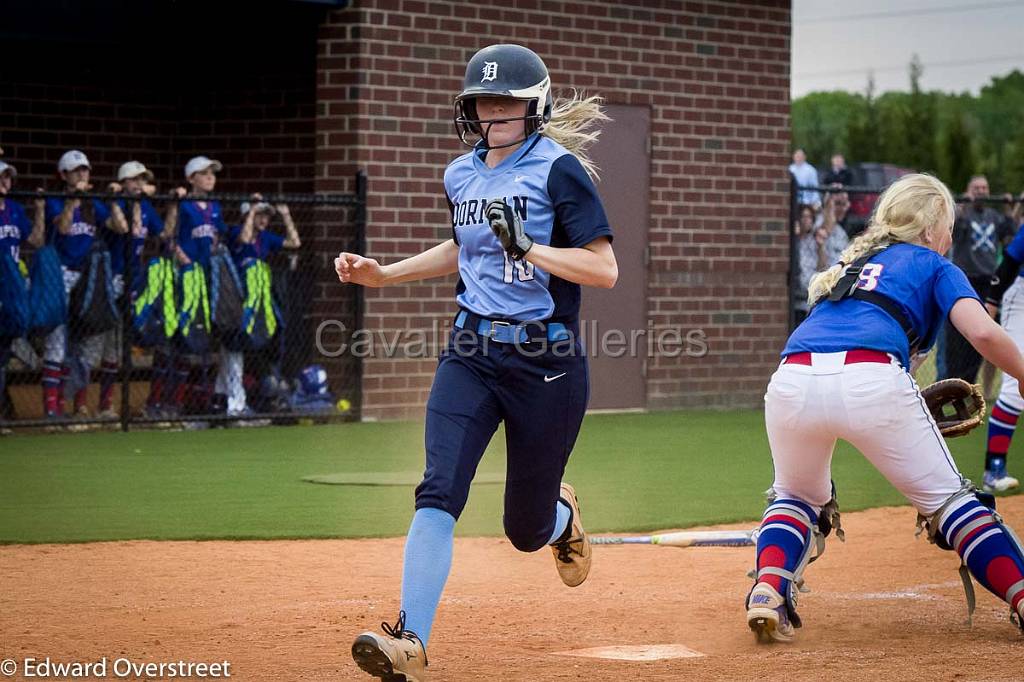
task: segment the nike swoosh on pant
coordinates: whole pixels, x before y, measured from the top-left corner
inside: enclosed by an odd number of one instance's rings
[[[562,377],[566,375],[566,373],[561,373],[561,374],[551,377],[545,375],[544,380],[546,383],[550,383],[550,382]]]

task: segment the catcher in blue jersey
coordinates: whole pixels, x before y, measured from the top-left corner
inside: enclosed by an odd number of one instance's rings
[[[452,217],[452,238],[418,255],[386,266],[357,254],[341,253],[334,263],[340,281],[376,287],[459,273],[452,338],[440,359],[426,409],[426,472],[416,491],[416,509],[406,543],[398,624],[358,635],[352,647],[353,658],[364,671],[385,680],[425,680],[426,651],[437,606],[451,566],[454,526],[465,504],[479,460],[501,421],[505,424],[507,455],[504,524],[506,534],[516,548],[529,553],[550,545],[561,580],[571,587],[583,583],[590,569],[591,551],[573,488],[561,480],[584,415],[589,393],[588,369],[579,338],[580,285],[612,288],[618,277],[610,227],[591,176],[596,172],[585,151],[598,134],[589,128],[606,119],[596,97],[554,102],[547,68],[535,53],[518,45],[493,45],[477,52],[468,63],[462,92],[455,98],[455,123],[461,140],[474,149],[450,163],[443,179]]]
[[[746,599],[747,623],[762,643],[791,641],[802,622],[794,609],[804,569],[824,548],[824,537],[839,524],[831,476],[831,459],[837,438],[855,446],[918,510],[918,525],[935,545],[958,553],[970,612],[974,607],[974,590],[969,576],[1009,605],[1015,623],[1024,626],[1024,547],[995,510],[991,496],[978,491],[959,471],[944,440],[947,415],[941,400],[933,404],[933,395],[946,381],[920,391],[910,371],[912,355],[929,350],[947,318],[978,352],[1015,379],[1024,379],[1024,359],[1010,337],[990,318],[963,271],[943,257],[952,242],[954,202],[948,188],[932,176],[912,173],[897,180],[880,197],[868,227],[841,255],[840,262],[811,280],[808,301],[814,306],[808,318],[791,334],[765,395],[765,421],[775,474],[757,542],[755,583]],[[967,409],[952,402],[958,413]]]

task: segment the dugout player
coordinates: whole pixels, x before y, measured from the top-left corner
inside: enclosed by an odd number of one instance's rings
[[[790,641],[801,622],[795,613],[797,586],[818,537],[819,514],[826,524],[832,522],[830,464],[837,438],[852,443],[916,508],[931,540],[945,549],[954,549],[976,580],[1010,605],[1019,626],[1024,615],[1024,550],[997,514],[980,500],[973,485],[960,474],[911,374],[907,371],[913,348],[927,351],[946,318],[985,357],[1018,380],[1024,377],[1024,359],[1010,337],[989,316],[963,271],[942,257],[951,245],[955,211],[952,195],[942,183],[929,175],[913,174],[898,179],[881,196],[867,230],[843,253],[840,263],[812,279],[808,301],[817,302],[807,320],[790,337],[765,395],[765,420],[775,471],[771,500],[762,521],[756,552],[757,579],[746,601],[748,624],[761,642]]]
[[[138,198],[134,200],[120,199],[116,203],[127,220],[129,231],[124,233],[105,231],[104,236],[110,255],[115,295],[120,298],[125,292],[126,254],[130,249],[132,282],[128,288],[129,300],[134,300],[135,295],[143,288],[145,279],[145,268],[142,256],[146,240],[148,236],[160,237],[163,229],[163,222],[150,201],[140,197],[154,192],[153,175],[140,161],[128,161],[119,167],[116,182],[110,183],[108,190],[112,193],[124,193]],[[114,419],[119,416],[113,408],[114,387],[120,362],[120,340],[121,330],[119,326],[104,333],[100,372],[99,417]]]
[[[91,166],[85,154],[78,150],[68,150],[58,161],[58,170],[70,198],[51,198],[46,201],[47,242],[55,246],[61,262],[65,290],[53,294],[68,297],[80,279],[88,256],[100,227],[122,235],[129,230],[124,215],[117,203],[105,204],[97,199],[83,200],[72,196],[77,193],[88,192],[93,187],[90,183]],[[68,335],[68,324],[62,324],[46,335],[42,379],[45,415],[47,419],[63,418],[60,396],[63,364],[67,358],[70,369],[67,392],[73,396],[74,416],[89,417],[85,402],[92,358],[98,356],[103,340],[102,333],[69,342]],[[73,325],[76,321],[70,318],[69,323]]]
[[[595,97],[553,102],[548,70],[538,55],[521,46],[505,44],[482,48],[467,64],[463,90],[455,99],[455,122],[461,140],[474,150],[450,162],[443,179],[453,222],[452,238],[418,255],[386,266],[359,254],[341,253],[334,263],[340,280],[375,287],[458,273],[457,312],[448,348],[441,355],[427,406],[425,435],[427,471],[416,491],[416,509],[406,542],[399,621],[393,627],[383,623],[384,635],[368,631],[356,637],[351,653],[362,670],[385,680],[424,680],[432,621],[451,566],[454,526],[465,505],[477,464],[500,422],[505,424],[507,455],[504,524],[505,533],[519,551],[531,552],[550,545],[562,582],[575,587],[586,579],[592,558],[573,488],[560,480],[582,421],[589,394],[588,368],[577,333],[581,285],[612,288],[619,274],[611,244],[612,232],[591,177],[595,170],[585,151],[598,134],[588,129],[606,119]]]
[[[216,187],[216,174],[224,168],[219,161],[203,156],[197,156],[189,160],[184,169],[184,175],[190,186],[188,190],[183,187],[176,188],[175,193],[179,198],[189,197],[187,201],[171,202],[166,219],[168,230],[173,224],[175,241],[174,252],[178,264],[183,268],[195,263],[203,268],[205,277],[209,276],[211,251],[226,237],[227,229],[219,202],[205,199]],[[175,416],[182,410],[187,392],[194,388],[190,383],[192,364],[185,355],[177,355],[173,362],[173,375],[165,391],[171,396],[171,404],[165,414]],[[202,376],[203,405],[200,410],[208,410],[211,369],[205,355],[199,359],[199,371]],[[221,356],[221,364],[229,364],[241,377],[242,363],[241,353],[223,352]],[[239,410],[244,409],[244,393],[243,403]]]
[[[43,245],[45,228],[44,201],[40,198],[35,201],[34,221],[30,222],[22,205],[6,196],[11,191],[18,170],[12,165],[0,160],[0,258],[9,257],[13,262],[10,268],[0,269],[0,287],[15,286],[27,287],[27,281],[24,276],[26,270],[20,258],[20,248],[23,242],[37,248]],[[0,327],[0,419],[6,418],[10,406],[7,402],[6,385],[6,367],[10,357],[13,338],[5,334],[4,330]],[[12,272],[12,281],[8,281],[3,275]],[[0,303],[6,299],[0,294]]]

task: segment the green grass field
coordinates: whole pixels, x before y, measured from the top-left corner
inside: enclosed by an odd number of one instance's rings
[[[343,473],[396,472],[420,473],[423,467],[422,424],[409,422],[175,432],[153,432],[15,436],[0,439],[0,543],[73,542],[124,539],[230,539],[398,536],[404,534],[413,511],[413,488],[313,484],[300,480],[305,476]],[[761,411],[681,412],[588,416],[566,477],[577,486],[588,528],[595,531],[633,531],[754,519],[764,509],[762,492],[770,485],[772,470]],[[843,510],[904,503],[898,493],[850,447],[841,443],[833,462]],[[502,485],[476,485],[458,528],[463,535],[500,535],[501,531]],[[984,428],[951,444],[959,464],[968,477],[979,477],[983,462]],[[480,465],[479,474],[501,475],[504,468],[504,441],[500,431]]]

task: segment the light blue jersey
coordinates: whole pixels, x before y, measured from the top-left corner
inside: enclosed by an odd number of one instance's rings
[[[479,148],[454,160],[446,169],[444,183],[453,218],[453,238],[460,247],[457,301],[460,306],[484,317],[523,321],[548,319],[573,320],[579,316],[580,286],[549,274],[525,260],[513,261],[508,258],[483,215],[483,209],[490,200],[503,197],[523,221],[527,233],[535,243],[557,247],[582,247],[600,237],[612,238],[612,232],[596,189],[579,160],[563,147],[545,136],[533,135],[514,153],[492,170],[483,161],[484,148]]]

